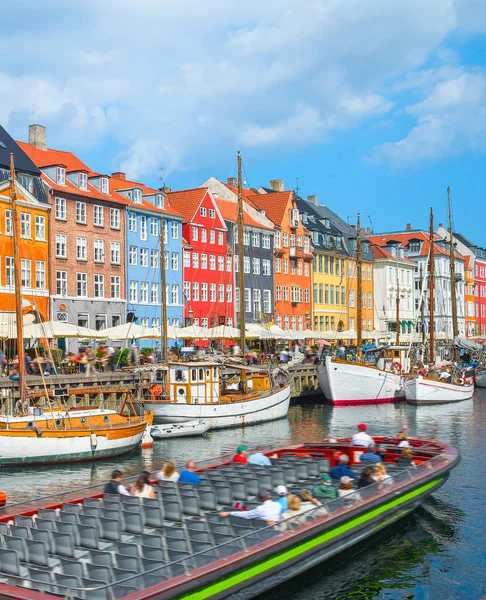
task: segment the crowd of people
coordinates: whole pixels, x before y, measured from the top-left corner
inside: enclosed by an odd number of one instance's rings
[[[328,472],[320,475],[316,484],[312,489],[306,488],[290,490],[284,485],[277,485],[274,490],[261,489],[257,495],[258,506],[249,510],[236,508],[219,512],[219,517],[224,518],[230,516],[245,519],[261,519],[271,526],[282,522],[283,531],[287,520],[305,513],[337,498],[343,498],[346,506],[360,499],[359,490],[377,483],[379,491],[392,482],[392,478],[387,472],[383,457],[373,439],[367,432],[367,425],[359,424],[357,433],[352,437],[352,447],[364,449],[359,454],[359,460],[363,468],[359,474],[349,467],[350,459],[347,453],[340,454],[335,465]],[[114,469],[110,480],[104,488],[104,493],[130,495],[142,498],[154,498],[154,488],[150,479],[150,473],[146,470],[136,479],[135,483],[127,487],[122,482],[122,472]],[[174,463],[168,460],[156,475],[158,482],[187,483],[197,487],[202,481],[194,461],[189,460],[179,472]],[[239,445],[236,450],[231,462],[244,465],[251,464],[264,467],[272,465],[272,460],[264,451],[263,446],[257,446],[250,454],[247,445]],[[395,461],[397,465],[404,467],[414,467],[413,455],[405,428],[398,436],[398,446],[400,452]],[[295,522],[304,522],[305,515],[301,521],[297,518]]]

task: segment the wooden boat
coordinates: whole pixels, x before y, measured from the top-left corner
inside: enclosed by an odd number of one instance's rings
[[[150,431],[151,437],[158,440],[163,439],[181,437],[198,436],[203,435],[208,432],[212,425],[206,421],[198,420],[181,423],[170,423],[163,425],[153,425]]]
[[[372,404],[393,402],[404,399],[401,375],[401,370],[408,370],[408,361],[405,350],[400,348],[399,339],[399,326],[397,327],[396,342],[397,350],[390,350],[388,356],[384,356],[381,364],[379,360],[375,366],[362,360],[362,347],[363,343],[361,325],[357,326],[357,343],[358,355],[356,363],[327,356],[318,366],[318,375],[321,388],[326,398],[335,406]],[[358,214],[357,231],[356,259],[357,293],[356,292],[357,310],[356,323],[361,324],[362,320],[362,298],[361,237],[360,218]],[[397,303],[397,324],[399,321],[399,297]]]
[[[409,378],[404,378],[404,385],[407,402],[411,404],[421,405],[432,404],[440,404],[465,400],[472,398],[474,391],[474,383],[454,384],[427,377],[420,376]]]
[[[0,549],[0,593],[3,598],[33,600],[44,598],[112,598],[138,600],[149,598],[172,599],[249,599],[319,564],[407,515],[447,481],[450,472],[459,461],[458,451],[446,444],[431,440],[409,438],[416,466],[398,467],[394,461],[398,454],[397,440],[377,437],[376,441],[383,452],[390,477],[385,483],[376,483],[342,498],[329,501],[278,523],[267,525],[265,521],[221,516],[217,512],[237,499],[248,508],[254,506],[254,492],[283,480],[296,491],[316,484],[320,474],[334,466],[338,453],[349,455],[351,468],[359,471],[362,448],[352,447],[349,439],[304,444],[267,451],[273,466],[263,467],[231,463],[228,457],[208,462],[198,470],[203,483],[190,489],[184,484],[165,483],[156,489],[156,498],[142,500],[133,497],[104,495],[100,486],[5,507],[0,518],[3,545]]]
[[[129,393],[125,391],[120,411],[107,410],[94,406],[68,408],[63,402],[62,395],[51,401],[54,391],[45,385],[42,392],[30,390],[26,387],[25,357],[23,333],[23,316],[21,292],[21,269],[20,218],[17,200],[17,186],[12,154],[10,193],[13,221],[16,326],[18,359],[18,399],[15,403],[3,394],[0,398],[1,407],[0,426],[0,466],[16,466],[20,464],[50,464],[81,461],[112,457],[133,450],[140,445],[145,431],[151,424],[154,415],[143,412],[141,416],[133,406]],[[84,396],[95,395],[99,389],[83,390]]]
[[[475,378],[475,385],[478,387],[485,388],[486,386],[486,369],[484,368],[478,368],[475,373],[474,380]]]

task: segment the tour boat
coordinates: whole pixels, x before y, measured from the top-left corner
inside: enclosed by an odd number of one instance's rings
[[[230,456],[208,461],[197,469],[203,483],[196,486],[167,482],[156,487],[154,499],[104,494],[102,485],[3,507],[0,519],[0,594],[2,598],[31,600],[55,598],[74,599],[197,599],[252,598],[316,566],[340,552],[355,545],[409,514],[447,481],[450,472],[460,460],[458,452],[447,444],[432,440],[409,438],[415,465],[400,467],[395,461],[400,452],[397,439],[376,437],[390,477],[340,498],[329,501],[276,523],[219,514],[228,512],[235,501],[246,510],[256,506],[255,496],[260,488],[270,489],[283,482],[294,491],[315,486],[321,474],[336,464],[337,456],[347,453],[351,469],[359,471],[362,448],[352,447],[349,438],[297,445],[266,451],[273,464],[269,467],[231,463]]]

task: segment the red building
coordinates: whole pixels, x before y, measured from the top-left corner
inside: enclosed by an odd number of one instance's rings
[[[476,294],[476,335],[486,335],[486,257],[479,257],[477,252],[475,260],[475,268],[474,275]]]
[[[183,283],[184,323],[208,327],[223,325],[235,326],[233,253],[227,244],[227,227],[216,203],[208,188],[197,188],[168,193],[171,206],[183,215],[182,233],[183,237]]]

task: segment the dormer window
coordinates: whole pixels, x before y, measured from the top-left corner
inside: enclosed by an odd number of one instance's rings
[[[61,185],[65,185],[65,177],[66,173],[64,167],[56,167],[56,179],[57,183]]]
[[[420,241],[412,241],[412,239],[409,243],[409,250],[410,254],[419,254],[421,245]]]
[[[156,197],[156,207],[160,208],[164,208],[164,196],[161,194],[157,194]]]
[[[78,179],[79,189],[83,190],[87,190],[87,174],[85,173],[79,173]]]
[[[108,178],[106,177],[102,177],[101,180],[101,192],[106,195],[109,194],[109,189]]]
[[[138,189],[134,189],[136,190],[133,190],[133,201],[136,203],[141,204],[142,202],[142,190]]]

